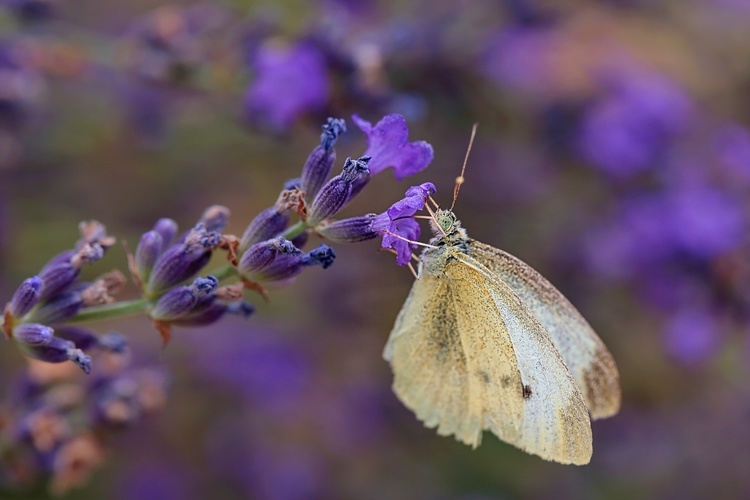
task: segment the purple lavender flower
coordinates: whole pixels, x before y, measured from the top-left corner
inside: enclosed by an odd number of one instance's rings
[[[52,324],[66,321],[76,315],[84,306],[84,300],[82,294],[77,291],[61,293],[56,295],[47,301],[29,315],[28,320],[45,324]]]
[[[416,220],[410,217],[419,210],[423,210],[426,198],[437,191],[433,183],[424,183],[418,186],[412,186],[405,192],[405,198],[396,202],[386,211],[385,216],[379,216],[374,224],[375,228],[381,231],[385,230],[393,234],[383,233],[382,248],[389,248],[395,250],[397,255],[397,264],[402,266],[408,264],[412,256],[412,249],[417,247],[396,236],[400,236],[409,240],[416,241],[420,235],[420,227]]]
[[[722,126],[716,133],[715,144],[716,154],[723,167],[732,175],[745,182],[750,182],[750,130],[737,124],[730,124]]]
[[[746,231],[746,220],[742,206],[733,196],[716,188],[703,185],[682,187],[668,194],[669,216],[668,226],[678,247],[698,257],[712,258],[739,245]]]
[[[254,282],[288,282],[298,275],[307,267],[320,266],[325,270],[332,265],[335,259],[335,251],[326,245],[321,245],[307,253],[279,254],[272,262],[261,270],[251,274],[247,277]]]
[[[554,52],[560,41],[560,35],[556,30],[548,28],[528,27],[520,28],[514,27],[495,36],[487,41],[485,50],[480,63],[485,73],[489,78],[514,91],[539,97],[549,93],[555,84],[554,66],[553,62]]]
[[[339,220],[317,226],[316,230],[320,235],[329,240],[338,243],[352,243],[364,241],[376,238],[381,234],[378,227],[386,225],[379,223],[378,217],[382,217],[375,214],[367,214],[365,215]],[[387,214],[382,214],[388,221]]]
[[[266,41],[258,50],[252,62],[252,66],[256,74],[255,79],[247,91],[245,98],[245,105],[248,115],[252,121],[265,124],[275,130],[285,130],[303,113],[319,110],[326,104],[329,96],[329,84],[324,58],[315,46],[307,43],[300,43],[286,47]]]
[[[388,114],[373,127],[371,123],[353,114],[352,119],[367,136],[367,148],[365,155],[373,158],[369,165],[371,175],[376,174],[388,167],[393,167],[396,180],[402,180],[407,176],[413,175],[425,169],[433,161],[434,154],[432,146],[424,141],[408,142],[409,131],[404,116],[397,114]]]
[[[218,280],[214,277],[209,275],[205,278],[196,278],[194,282],[189,286],[185,286],[174,288],[169,291],[161,297],[152,310],[150,315],[154,320],[161,321],[172,321],[180,319],[190,313],[196,305],[200,298],[212,294],[218,285]]]
[[[111,332],[98,336],[89,330],[78,326],[70,325],[56,327],[55,334],[59,338],[73,342],[77,348],[83,351],[88,351],[94,348],[98,348],[115,353],[123,353],[127,347],[127,341],[123,335],[115,332]]]
[[[355,196],[355,182],[363,176],[367,176],[370,172],[368,167],[371,157],[363,156],[356,160],[349,158],[345,161],[342,173],[334,177],[323,186],[308,208],[307,223],[313,227],[336,214]]]
[[[240,252],[244,251],[252,245],[272,238],[278,235],[288,226],[291,212],[298,213],[304,204],[303,195],[298,186],[294,186],[294,182],[287,182],[274,205],[260,212],[251,222],[247,227],[244,232],[239,245]]]
[[[54,336],[52,329],[43,325],[33,324],[24,324],[17,327],[14,331],[14,339],[22,352],[28,356],[50,363],[58,363],[68,361],[72,361],[77,365],[87,374],[91,372],[91,358],[78,349],[73,342]]]
[[[134,260],[139,280],[143,283],[148,281],[152,270],[164,246],[164,242],[160,234],[153,230],[143,234],[135,251]]]
[[[195,228],[188,232],[183,242],[173,245],[161,254],[155,264],[151,273],[146,287],[147,295],[152,296],[165,291],[172,287],[181,283],[190,278],[206,265],[211,256],[211,251],[220,243],[220,234],[208,231],[199,223]]]
[[[317,194],[329,175],[336,158],[336,154],[333,147],[339,136],[346,131],[346,125],[344,119],[335,119],[329,117],[321,135],[321,144],[312,151],[303,167],[302,174],[300,180],[300,187],[308,200],[313,199]]]
[[[661,76],[642,72],[619,73],[608,76],[608,94],[591,108],[585,117],[580,132],[580,148],[582,153],[594,166],[611,175],[621,178],[628,177],[654,167],[672,139],[685,129],[692,113],[692,101],[676,84]]]
[[[41,291],[43,284],[42,278],[35,276],[24,281],[15,292],[8,306],[8,311],[13,317],[20,318],[27,314],[39,301],[41,297]]]
[[[278,257],[282,255],[292,255],[297,256],[302,255],[302,251],[297,248],[292,242],[283,238],[274,238],[252,245],[241,257],[238,266],[239,273],[243,276],[249,276],[267,269],[274,261]]]
[[[721,345],[721,329],[716,312],[703,305],[697,305],[693,303],[675,311],[668,320],[665,326],[664,337],[664,343],[668,353],[680,362],[690,365],[700,364],[710,359],[718,350]]]

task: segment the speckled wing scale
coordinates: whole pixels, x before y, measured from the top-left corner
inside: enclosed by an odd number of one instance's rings
[[[584,464],[589,462],[592,452],[591,426],[587,407],[595,417],[609,416],[618,410],[620,394],[614,362],[604,346],[585,321],[567,300],[532,268],[504,252],[468,239],[451,211],[439,211],[438,216],[447,214],[453,221],[431,242],[437,248],[425,250],[422,255],[420,273],[397,319],[384,351],[394,373],[394,392],[429,427],[436,427],[440,435],[454,435],[458,440],[475,447],[479,445],[483,430],[489,430],[505,441],[527,452],[561,463]]]

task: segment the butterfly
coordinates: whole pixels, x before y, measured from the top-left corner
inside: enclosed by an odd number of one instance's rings
[[[399,398],[427,427],[436,428],[439,435],[453,435],[460,441],[475,448],[480,444],[484,430],[488,430],[504,441],[541,458],[566,464],[584,465],[590,461],[592,454],[591,420],[612,416],[618,412],[621,399],[618,371],[613,357],[588,323],[570,302],[548,280],[526,263],[504,251],[469,238],[452,209],[430,210],[435,236],[421,254],[418,275],[393,327],[383,353],[394,374],[393,390]],[[454,190],[454,202],[463,179],[463,170]]]

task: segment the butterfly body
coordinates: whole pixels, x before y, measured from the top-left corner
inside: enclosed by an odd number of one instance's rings
[[[470,239],[451,210],[438,210],[433,221],[435,236],[421,255],[419,275],[395,323],[384,352],[394,371],[394,392],[429,427],[436,427],[440,435],[454,435],[458,440],[475,447],[479,445],[484,430],[490,430],[502,440],[543,458],[563,463],[586,464],[593,453],[589,411],[594,418],[608,416],[618,411],[620,398],[617,371],[610,354],[582,317],[557,290],[528,265],[504,252]]]

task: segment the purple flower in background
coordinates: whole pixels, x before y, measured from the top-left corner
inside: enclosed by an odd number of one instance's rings
[[[706,306],[691,302],[672,314],[665,325],[664,338],[665,347],[670,355],[679,361],[689,365],[699,364],[706,361],[716,353],[721,344],[721,327],[715,312]]]
[[[321,109],[328,100],[330,89],[324,57],[314,45],[304,43],[288,46],[267,42],[260,47],[255,55],[252,65],[257,76],[248,89],[245,98],[246,111],[252,121],[264,123],[276,130],[285,130],[303,113]]]
[[[434,157],[433,147],[428,143],[423,141],[408,142],[409,131],[404,116],[397,114],[388,114],[373,127],[371,123],[354,114],[352,118],[357,125],[367,136],[368,147],[364,155],[373,157],[369,164],[370,173],[374,175],[389,167],[393,167],[396,180],[402,180],[407,176],[413,175],[423,170],[430,164]]]
[[[716,153],[720,162],[727,172],[745,182],[750,181],[750,130],[737,124],[728,124],[719,129],[716,134],[715,145]]]
[[[208,343],[204,341],[207,331],[200,331],[195,335],[197,354],[196,366],[212,379],[234,390],[240,390],[249,401],[269,412],[293,416],[302,403],[304,396],[310,385],[311,371],[310,361],[303,351],[276,333],[255,328],[250,329],[239,323],[226,321],[221,339]]]
[[[704,186],[691,186],[682,188],[668,194],[669,212],[669,220],[666,225],[671,231],[675,244],[685,251],[699,257],[712,258],[737,246],[745,233],[745,223],[742,206],[733,196],[716,188]]]
[[[669,146],[671,140],[684,130],[691,115],[692,102],[682,89],[662,76],[643,72],[619,73],[606,76],[606,95],[592,106],[584,117],[579,136],[579,146],[583,156],[597,168],[615,177],[625,178],[652,168]]]
[[[546,28],[515,28],[506,31],[488,41],[480,65],[489,78],[515,91],[536,96],[543,95],[548,92],[554,83],[553,64],[553,53],[559,42],[559,36],[556,31]]]

